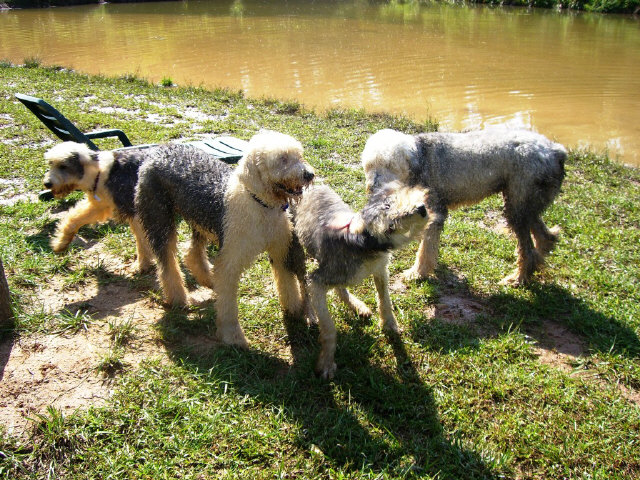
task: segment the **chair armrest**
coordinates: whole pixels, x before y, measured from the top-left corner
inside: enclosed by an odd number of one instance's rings
[[[92,139],[97,138],[118,137],[122,144],[126,147],[132,146],[131,142],[123,131],[118,129],[109,129],[105,130],[102,130],[91,132],[85,134],[88,138]]]

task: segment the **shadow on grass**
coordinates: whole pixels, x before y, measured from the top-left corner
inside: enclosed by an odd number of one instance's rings
[[[498,335],[500,331],[519,329],[534,339],[541,346],[548,345],[548,334],[545,330],[551,325],[559,325],[585,345],[584,349],[592,352],[613,353],[630,358],[638,358],[640,354],[640,340],[633,328],[615,317],[599,312],[567,290],[557,285],[533,282],[526,287],[526,295],[510,290],[489,296],[481,296],[473,292],[466,281],[457,277],[450,270],[441,270],[437,278],[428,281],[436,286],[438,294],[434,304],[434,318],[429,321],[415,321],[411,329],[411,339],[429,349],[447,352],[467,348],[475,348],[481,338],[489,338]],[[560,342],[552,345],[553,349],[563,353],[576,355],[575,346],[564,351],[565,344]]]
[[[82,226],[72,241],[69,249],[75,245],[85,249],[93,245],[119,228],[126,228],[123,224],[119,224],[113,221],[109,221],[102,223]],[[42,226],[39,232],[26,237],[26,241],[34,251],[49,253],[53,252],[51,248],[50,243],[59,221],[51,221]]]
[[[287,318],[285,324],[294,361],[292,365],[270,354],[253,349],[243,350],[211,344],[206,353],[192,348],[181,339],[194,336],[200,327],[204,336],[210,335],[211,320],[193,323],[188,321],[186,314],[174,310],[167,313],[159,325],[171,356],[185,366],[231,384],[240,395],[247,395],[268,407],[282,408],[291,422],[301,425],[296,447],[313,455],[321,453],[326,466],[354,473],[382,473],[404,476],[437,475],[441,478],[499,478],[498,468],[487,464],[478,453],[446,438],[439,417],[432,388],[422,382],[414,364],[399,336],[388,336],[385,340],[392,345],[396,360],[396,372],[388,371],[376,365],[371,353],[375,344],[380,341],[367,333],[356,323],[348,332],[339,334],[336,360],[339,369],[333,382],[324,381],[314,376],[313,369],[318,353],[317,330]]]
[[[530,299],[515,298],[507,293],[494,295],[489,300],[491,306],[497,317],[505,323],[509,321],[515,325],[521,324],[525,327],[538,326],[544,322],[550,320],[564,325],[574,334],[585,341],[592,352],[613,353],[630,358],[638,358],[640,354],[640,340],[633,328],[615,317],[607,315],[594,309],[581,299],[575,297],[568,290],[553,284],[534,283],[528,287],[530,294]],[[529,328],[526,333],[531,333]]]

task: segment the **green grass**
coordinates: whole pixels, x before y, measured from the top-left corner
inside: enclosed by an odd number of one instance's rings
[[[337,375],[332,382],[321,381],[312,374],[318,350],[317,329],[283,322],[276,297],[265,285],[271,284],[268,260],[264,255],[244,276],[240,286],[240,320],[253,347],[246,351],[214,346],[202,352],[187,340],[215,335],[215,311],[209,306],[167,311],[154,321],[170,361],[148,361],[135,368],[122,360],[136,331],[129,317],[107,325],[112,344],[97,367],[112,379],[115,393],[105,404],[66,416],[54,408],[33,418],[31,438],[23,439],[0,432],[0,478],[278,478],[393,479],[568,478],[626,479],[640,477],[640,406],[627,398],[640,390],[640,204],[640,173],[587,152],[571,152],[562,193],[545,215],[546,222],[563,227],[561,242],[549,258],[548,267],[529,288],[513,289],[497,284],[515,266],[514,240],[485,227],[499,214],[503,202],[496,197],[453,213],[445,226],[437,277],[392,293],[402,338],[385,337],[374,320],[360,320],[339,304],[329,306],[338,328]],[[136,144],[167,141],[202,134],[230,134],[247,140],[261,127],[287,132],[300,140],[316,172],[356,209],[364,204],[365,192],[359,156],[368,135],[383,127],[413,132],[435,129],[433,122],[415,123],[405,118],[350,110],[316,114],[297,102],[247,98],[240,92],[189,87],[161,88],[133,74],[118,79],[86,75],[35,65],[28,69],[0,63],[4,93],[0,98],[0,179],[19,183],[26,193],[38,193],[45,168],[42,153],[54,143],[50,133],[13,96],[17,91],[45,98],[84,130],[121,127]],[[107,323],[98,315],[87,316],[82,305],[72,312],[45,313],[35,294],[40,285],[55,281],[61,290],[79,288],[92,277],[100,283],[124,282],[154,301],[158,288],[148,274],[123,277],[82,260],[80,245],[61,255],[53,254],[47,243],[56,224],[52,214],[68,208],[79,196],[62,201],[0,205],[0,250],[14,300],[17,336],[65,334]],[[564,370],[541,362],[534,343],[542,339],[545,322],[560,324],[584,344],[585,353]],[[85,227],[80,233],[118,258],[134,259],[133,238],[126,227],[111,224]],[[476,322],[452,322],[437,306],[451,294],[477,303],[482,309]],[[411,265],[415,244],[393,257],[392,275]],[[353,290],[370,305],[376,304],[372,280]],[[181,111],[193,106],[212,118],[185,122]]]

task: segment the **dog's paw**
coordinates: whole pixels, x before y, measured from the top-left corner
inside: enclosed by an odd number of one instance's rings
[[[142,261],[138,260],[136,264],[136,269],[138,273],[142,274],[147,273],[151,271],[153,267],[153,262],[149,260],[145,261]]]
[[[406,281],[414,281],[424,279],[428,277],[434,272],[422,271],[414,266],[402,272],[402,278]]]
[[[249,348],[249,343],[241,329],[237,329],[222,329],[217,332],[217,337],[224,345],[234,346],[242,348]]]
[[[72,239],[66,240],[62,238],[53,238],[50,242],[50,246],[54,253],[61,253],[65,251],[68,247]]]
[[[562,233],[562,229],[559,225],[555,225],[549,229],[550,233],[554,236],[557,237]],[[554,239],[557,240],[557,239],[558,238]]]
[[[189,303],[187,300],[181,301],[169,301],[165,298],[162,303],[162,305],[165,309],[172,310],[180,310],[187,311],[189,308]]]
[[[324,380],[331,380],[335,375],[337,368],[336,364],[331,360],[324,360],[320,358],[316,366],[315,371],[318,376]]]
[[[397,323],[395,317],[390,317],[392,318],[381,319],[380,324],[380,328],[384,331],[388,333],[400,334],[402,330]]]
[[[308,326],[318,325],[319,324],[319,320],[315,312],[312,307],[307,307],[304,315]]]
[[[373,315],[373,313],[369,307],[362,305],[363,306],[358,306],[356,309],[356,313],[360,318],[367,319],[371,318]]]
[[[499,283],[499,285],[509,286],[514,287],[519,287],[525,285],[530,280],[523,275],[522,276],[518,270],[515,270],[513,273],[502,279]]]

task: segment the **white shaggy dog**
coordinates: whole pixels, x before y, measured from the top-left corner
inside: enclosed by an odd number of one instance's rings
[[[527,282],[535,270],[543,265],[545,256],[550,252],[557,240],[557,231],[548,230],[540,216],[557,195],[564,177],[564,165],[567,155],[565,148],[541,135],[527,130],[508,130],[501,127],[465,133],[429,133],[410,135],[388,129],[377,132],[368,139],[362,154],[362,159],[368,191],[374,191],[389,182],[397,180],[409,185],[421,185],[429,190],[429,220],[413,267],[404,273],[406,278],[421,278],[432,274],[436,266],[440,235],[449,209],[476,203],[492,194],[502,192],[505,203],[504,213],[509,225],[518,239],[518,269],[502,282],[519,285]]]
[[[298,198],[314,176],[313,170],[303,159],[303,146],[289,135],[270,131],[262,131],[252,137],[244,155],[234,170],[222,161],[213,159],[195,148],[182,145],[169,145],[155,151],[140,170],[135,200],[136,212],[158,262],[160,279],[167,304],[182,305],[187,304],[187,294],[176,256],[177,244],[176,216],[180,216],[191,226],[193,233],[192,244],[184,260],[199,283],[212,287],[217,295],[216,306],[217,335],[223,343],[244,346],[248,343],[238,321],[238,286],[242,272],[250,266],[261,252],[268,251],[281,304],[284,310],[295,316],[302,316],[304,308],[299,280],[286,268],[288,250],[293,238],[292,226],[286,211],[290,202]],[[210,240],[219,244],[219,250],[214,261],[213,274],[207,258],[206,245]]]

